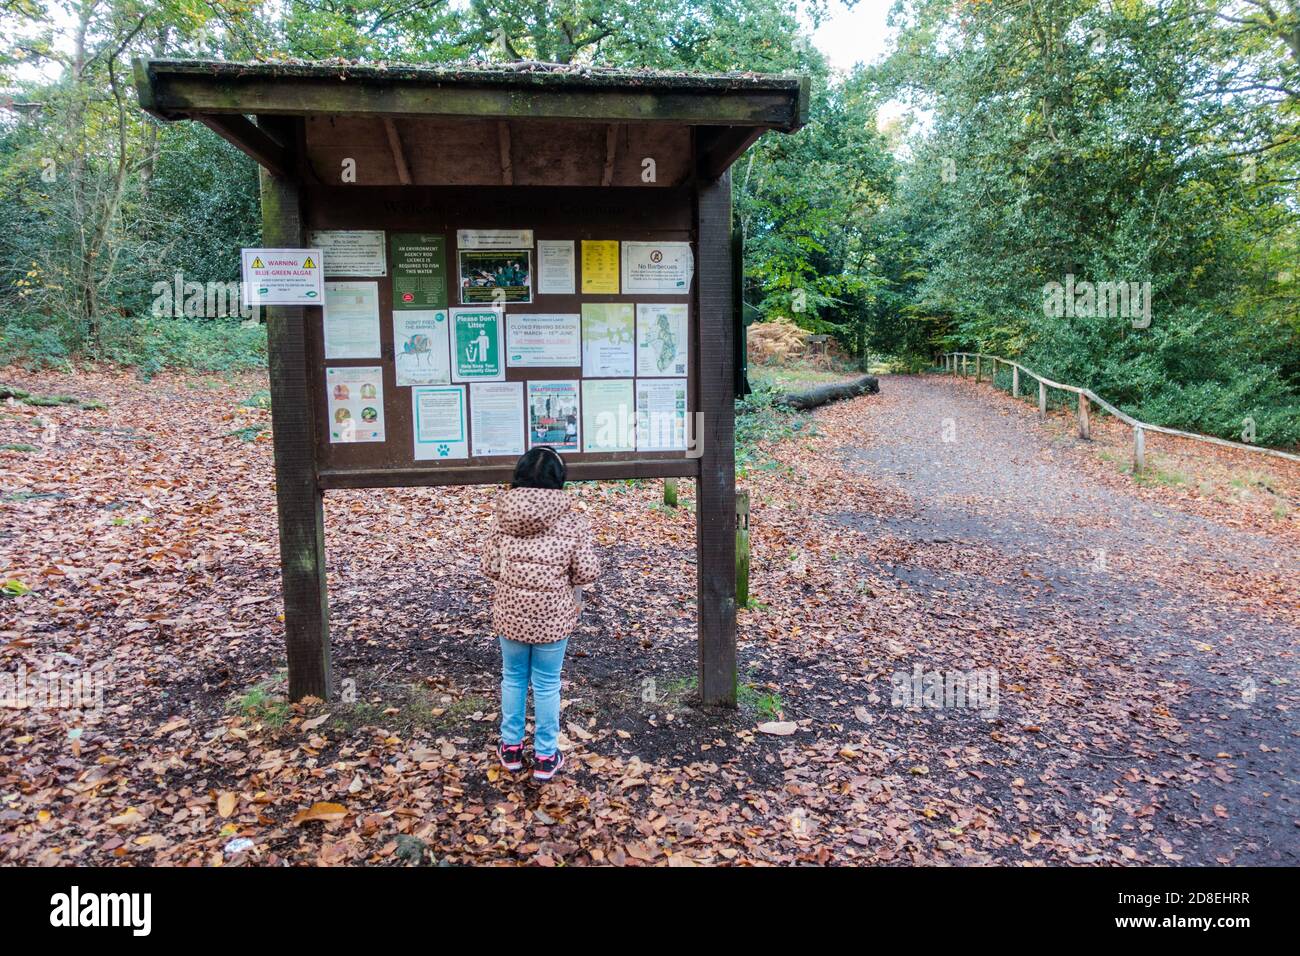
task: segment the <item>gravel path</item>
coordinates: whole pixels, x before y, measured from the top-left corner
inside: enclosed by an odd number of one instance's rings
[[[1090,479],[1080,463],[1094,452],[1059,427],[1039,424],[1034,410],[981,387],[937,377],[891,377],[882,382],[881,395],[862,403],[870,439],[864,446],[840,449],[846,464],[910,503],[910,514],[843,513],[841,520],[878,535],[900,538],[919,547],[950,542],[981,556],[969,569],[933,571],[914,561],[899,561],[888,570],[936,604],[996,607],[1015,616],[1014,627],[1048,635],[1054,630],[1090,638],[1105,653],[1095,666],[1123,668],[1147,687],[1177,689],[1172,715],[1178,724],[1160,758],[1144,768],[1166,824],[1177,832],[1173,862],[1287,864],[1300,863],[1300,808],[1297,804],[1296,618],[1300,559],[1285,541],[1190,514]]]

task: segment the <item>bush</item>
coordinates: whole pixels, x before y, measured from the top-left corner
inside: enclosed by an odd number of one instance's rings
[[[48,317],[36,315],[19,315],[7,318],[0,325],[0,367],[17,364],[30,371],[46,369],[67,369],[70,364],[70,353],[62,329]]]

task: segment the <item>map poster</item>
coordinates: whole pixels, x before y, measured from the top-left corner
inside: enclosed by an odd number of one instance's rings
[[[687,446],[686,426],[687,418],[687,379],[638,380],[636,384],[636,445],[638,451],[685,450]]]
[[[499,382],[495,383],[475,383],[470,386],[471,446],[473,457],[509,456],[516,457],[524,453],[524,382]]]
[[[380,358],[381,354],[378,282],[372,281],[333,281],[324,283],[323,332],[325,359]]]
[[[531,250],[492,250],[488,251],[459,251],[459,266],[460,298],[462,304],[486,304],[501,307],[508,303],[532,303]]]
[[[584,303],[581,308],[582,360],[583,377],[631,377],[635,370],[635,313],[632,303]]]
[[[580,316],[576,314],[508,313],[506,317],[507,364],[511,367],[568,367],[581,365],[580,342]]]
[[[451,313],[452,382],[485,381],[503,381],[505,377],[502,332],[502,312],[489,308],[452,308]]]
[[[635,411],[632,379],[608,380],[584,380],[581,384],[581,407],[582,447],[584,452],[615,452],[635,450]]]
[[[463,459],[468,457],[465,399],[465,386],[419,386],[412,388],[412,426],[414,445],[414,460]]]
[[[664,304],[637,304],[637,376],[684,376],[688,374],[688,306],[683,303]]]
[[[528,381],[528,440],[530,448],[540,445],[547,445],[559,451],[578,452],[580,444],[579,381]]]
[[[576,293],[575,280],[575,255],[574,240],[537,240],[537,294],[553,294],[570,295]]]
[[[582,294],[619,294],[619,244],[617,240],[581,240],[581,252]]]
[[[409,233],[395,233],[390,236],[390,259],[392,271],[392,293],[394,310],[421,310],[446,308],[448,303],[445,237],[439,234]]]
[[[382,367],[331,367],[326,369],[327,403],[331,443],[385,442]]]
[[[387,275],[384,230],[317,230],[309,233],[309,242],[321,250],[324,274],[328,276],[363,277],[377,277]]]
[[[624,293],[685,294],[689,292],[694,270],[694,260],[689,242],[659,242],[622,242],[622,276]]]
[[[449,322],[447,310],[392,312],[393,330],[393,346],[397,386],[405,386],[450,384]]]

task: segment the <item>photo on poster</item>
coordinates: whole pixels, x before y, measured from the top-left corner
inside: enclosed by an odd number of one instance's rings
[[[464,386],[452,385],[448,386],[416,386],[411,389],[412,405],[413,459],[418,460],[463,459],[468,457],[467,429]]]
[[[687,378],[675,379],[636,380],[636,446],[638,451],[686,450],[687,444]]]
[[[332,281],[324,283],[323,335],[326,360],[381,357],[378,283],[373,281]]]
[[[503,306],[509,303],[532,303],[531,250],[491,250],[487,251],[458,251],[461,304],[481,304]]]
[[[581,240],[581,281],[583,294],[619,294],[619,242],[615,240]]]
[[[580,447],[580,422],[579,381],[529,381],[527,387],[528,409],[528,440],[530,448],[542,445],[547,445],[559,451],[577,452]]]
[[[573,240],[537,240],[537,291],[539,295],[550,294],[571,295],[576,293],[575,280],[575,244]]]
[[[331,367],[326,369],[327,410],[331,443],[385,442],[385,426],[382,367]]]
[[[390,236],[390,261],[392,273],[392,308],[397,311],[413,310],[443,309],[448,307],[446,240],[442,234],[414,233],[395,233]]]
[[[640,242],[624,241],[622,245],[622,281],[624,294],[687,294],[690,290],[694,267],[694,259],[689,242]]]
[[[636,362],[635,347],[635,310],[631,303],[585,303],[581,306],[582,372],[584,378],[614,377],[629,377],[634,375]]]
[[[523,454],[525,446],[524,427],[524,382],[498,382],[494,383],[475,383],[470,385],[470,428],[472,457],[518,456]]]
[[[451,308],[452,382],[501,381],[505,378],[502,313],[494,308]]]
[[[447,310],[392,312],[394,360],[397,386],[442,385],[451,384],[451,372],[449,338],[449,323]]]
[[[579,366],[581,362],[580,314],[511,313],[505,316],[507,366],[512,367],[562,367]]]
[[[309,233],[309,242],[321,250],[323,271],[326,276],[362,277],[385,276],[387,271],[385,232],[381,230],[317,230]]]
[[[584,452],[615,452],[635,450],[635,413],[633,379],[592,380],[584,379],[581,386],[581,414],[582,448]]]
[[[688,374],[688,306],[684,303],[637,304],[637,376],[684,376]]]

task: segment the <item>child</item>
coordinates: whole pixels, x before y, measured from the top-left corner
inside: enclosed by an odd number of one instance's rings
[[[497,500],[495,521],[482,553],[482,571],[497,584],[493,610],[493,625],[499,636],[502,653],[502,711],[498,756],[505,769],[518,772],[523,766],[523,745],[528,684],[533,688],[535,721],[533,778],[539,781],[550,780],[565,762],[559,748],[560,674],[569,634],[576,625],[580,611],[577,589],[598,579],[599,566],[588,521],[572,510],[572,499],[563,491],[567,470],[561,455],[547,445],[528,450],[517,462],[511,488]]]

